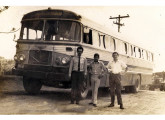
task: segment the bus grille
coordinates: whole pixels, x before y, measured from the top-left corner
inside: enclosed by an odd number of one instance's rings
[[[35,64],[50,65],[51,64],[52,52],[48,51],[38,50],[31,50],[29,54],[29,59],[28,63],[31,64]]]

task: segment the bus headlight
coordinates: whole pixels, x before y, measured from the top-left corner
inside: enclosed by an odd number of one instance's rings
[[[22,53],[19,57],[19,61],[23,62],[25,59],[25,57]]]
[[[14,57],[15,62],[16,61],[18,61],[18,56],[16,54]]]
[[[63,65],[67,64],[69,62],[69,58],[67,57],[63,57],[61,61]]]

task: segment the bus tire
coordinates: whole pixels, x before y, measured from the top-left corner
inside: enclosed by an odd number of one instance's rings
[[[155,89],[156,88],[152,85],[150,85],[149,90],[154,91]]]
[[[163,91],[164,90],[164,86],[162,85],[160,85],[160,91]]]
[[[88,78],[90,77],[88,77],[83,80],[80,94],[81,99],[85,99],[87,97],[89,89],[89,82]]]
[[[125,93],[130,93],[130,86],[125,86]]]
[[[23,77],[23,84],[25,91],[29,94],[30,94],[34,95],[39,93],[42,86],[42,84],[40,80],[38,79],[31,78],[25,77]]]
[[[134,85],[130,87],[132,93],[137,93],[140,89],[140,84],[141,86],[140,81],[140,76],[135,82],[135,84]]]

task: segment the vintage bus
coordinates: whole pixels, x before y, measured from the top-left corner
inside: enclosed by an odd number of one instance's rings
[[[48,8],[50,9],[35,11],[31,12],[24,15],[21,22],[22,24],[20,35],[20,37],[17,41],[16,50],[16,54],[14,57],[15,62],[15,66],[13,69],[13,73],[16,75],[23,76],[23,85],[26,91],[31,94],[35,94],[39,92],[43,84],[44,85],[61,88],[70,88],[71,84],[71,81],[68,76],[68,71],[71,58],[76,55],[76,50],[78,46],[82,46],[84,49],[83,57],[86,57],[89,65],[93,59],[93,55],[96,53],[100,53],[100,59],[106,66],[112,59],[112,52],[117,51],[120,55],[120,59],[124,61],[128,66],[128,72],[122,76],[122,84],[123,88],[127,91],[133,92],[137,92],[141,85],[149,84],[151,80],[152,76],[153,64],[154,58],[153,53],[147,50],[122,40],[111,35],[108,30],[101,26],[73,12],[65,10],[52,9]],[[82,98],[85,98],[90,88],[90,76],[88,73],[88,77],[83,81],[81,94]],[[109,87],[109,75],[107,71],[101,81],[100,87],[107,88]]]

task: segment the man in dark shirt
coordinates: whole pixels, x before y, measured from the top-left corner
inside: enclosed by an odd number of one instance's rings
[[[81,96],[80,97],[81,91],[82,82],[84,79],[84,74],[86,77],[87,73],[87,62],[86,58],[84,58],[81,56],[83,52],[83,48],[81,46],[77,48],[77,56],[73,57],[70,63],[69,74],[69,76],[71,79],[72,84],[70,85],[72,86],[71,89],[71,104],[74,104],[75,99],[76,100],[76,104],[80,104],[79,103]]]
[[[106,70],[106,69],[103,63],[97,60],[99,60],[99,54],[97,53],[95,54],[94,55],[94,60],[90,65],[91,82],[92,92],[92,99],[91,103],[88,104],[95,106],[93,107],[97,107],[97,101],[98,89],[100,84],[100,80],[103,76],[103,75]]]

